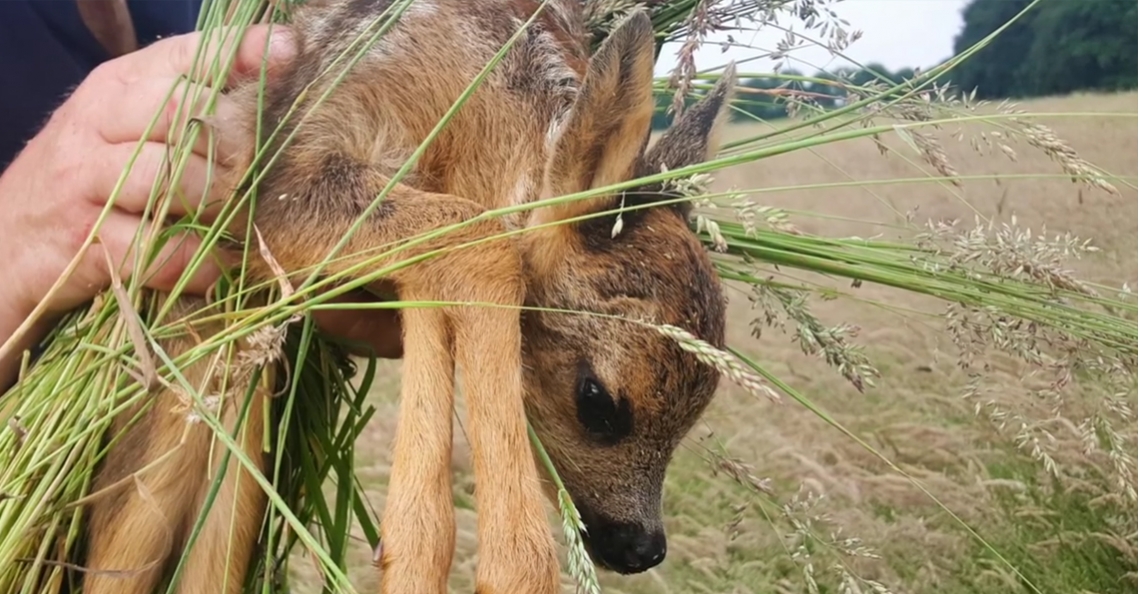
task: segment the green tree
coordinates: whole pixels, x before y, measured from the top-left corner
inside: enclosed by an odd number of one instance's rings
[[[1061,93],[1089,89],[1117,90],[1137,87],[1137,0],[1043,0],[952,73],[954,84],[965,93],[976,89],[979,97],[988,98],[1019,97]],[[963,52],[1004,25],[1031,4],[1031,0],[973,0],[963,11],[964,25],[954,44],[955,53]]]
[[[989,44],[957,67],[953,72],[952,77],[957,87],[967,93],[977,89],[978,97],[989,98],[1014,96],[1019,95],[1015,73],[1020,67],[1034,39],[1033,25],[1031,15],[1026,15],[1000,34]],[[954,52],[959,55],[1004,25],[1031,4],[1031,0],[974,0],[963,11],[964,26],[954,41]],[[1076,0],[1082,3],[1091,0]],[[1096,5],[1100,0],[1093,0]]]
[[[651,122],[651,126],[653,130],[663,130],[668,128],[671,124],[673,120],[673,115],[668,113],[668,109],[671,104],[673,96],[671,92],[669,93],[659,92],[655,94],[655,110]]]
[[[825,71],[820,71],[812,76],[821,82],[814,82],[807,86],[806,90],[813,94],[817,103],[822,107],[826,109],[832,108],[836,106],[836,98],[844,97],[845,93],[840,85],[837,84],[838,76],[833,73]]]
[[[915,68],[904,67],[894,73],[891,77],[892,81],[896,84],[898,84],[908,80],[914,78],[915,74]]]
[[[1043,3],[1033,18],[1034,40],[1016,77],[1025,94],[1036,95],[1065,93],[1083,89],[1117,90],[1137,87],[1137,0],[1050,0]]]
[[[848,80],[853,84],[857,86],[863,86],[869,83],[874,82],[885,83],[893,78],[889,70],[883,65],[876,63],[871,63],[864,68],[854,73]]]

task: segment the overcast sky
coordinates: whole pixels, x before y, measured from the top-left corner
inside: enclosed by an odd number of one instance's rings
[[[848,57],[863,64],[878,62],[893,70],[908,67],[928,68],[953,55],[953,40],[962,25],[961,10],[969,0],[842,0],[831,5],[836,14],[849,23],[848,33],[861,29],[863,36],[844,52]],[[752,47],[733,47],[723,54],[718,44],[706,44],[697,55],[697,69],[717,68],[729,60],[742,60],[772,51],[786,32],[775,28],[766,27],[754,32],[747,31],[734,33],[736,44]],[[822,68],[829,70],[851,64],[841,57],[833,57],[824,48],[804,47],[791,52],[789,65],[809,75]],[[675,56],[679,45],[671,44],[664,48],[657,65],[657,75],[665,75],[676,65]],[[760,59],[738,66],[741,72],[765,72],[774,69],[773,61]],[[783,18],[780,23],[806,35],[813,40],[819,40],[818,31],[806,32],[801,22]],[[726,39],[726,34],[709,37],[718,43]]]

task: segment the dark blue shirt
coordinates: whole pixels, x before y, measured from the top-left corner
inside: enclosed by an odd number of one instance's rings
[[[29,139],[37,133],[50,114],[93,69],[109,57],[81,20],[76,2],[85,0],[0,0],[0,172],[6,167]],[[127,0],[140,48],[162,37],[194,31],[202,0]]]

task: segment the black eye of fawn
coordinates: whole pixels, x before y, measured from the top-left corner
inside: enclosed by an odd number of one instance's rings
[[[626,398],[614,399],[595,377],[585,373],[580,376],[577,388],[577,416],[579,421],[589,434],[601,445],[613,445],[632,432],[633,417],[629,402]]]

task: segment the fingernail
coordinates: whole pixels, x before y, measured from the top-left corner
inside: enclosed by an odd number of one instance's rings
[[[296,53],[295,41],[295,37],[293,33],[290,29],[278,26],[273,28],[269,45],[268,56],[269,62],[280,63],[286,62],[292,59]]]

